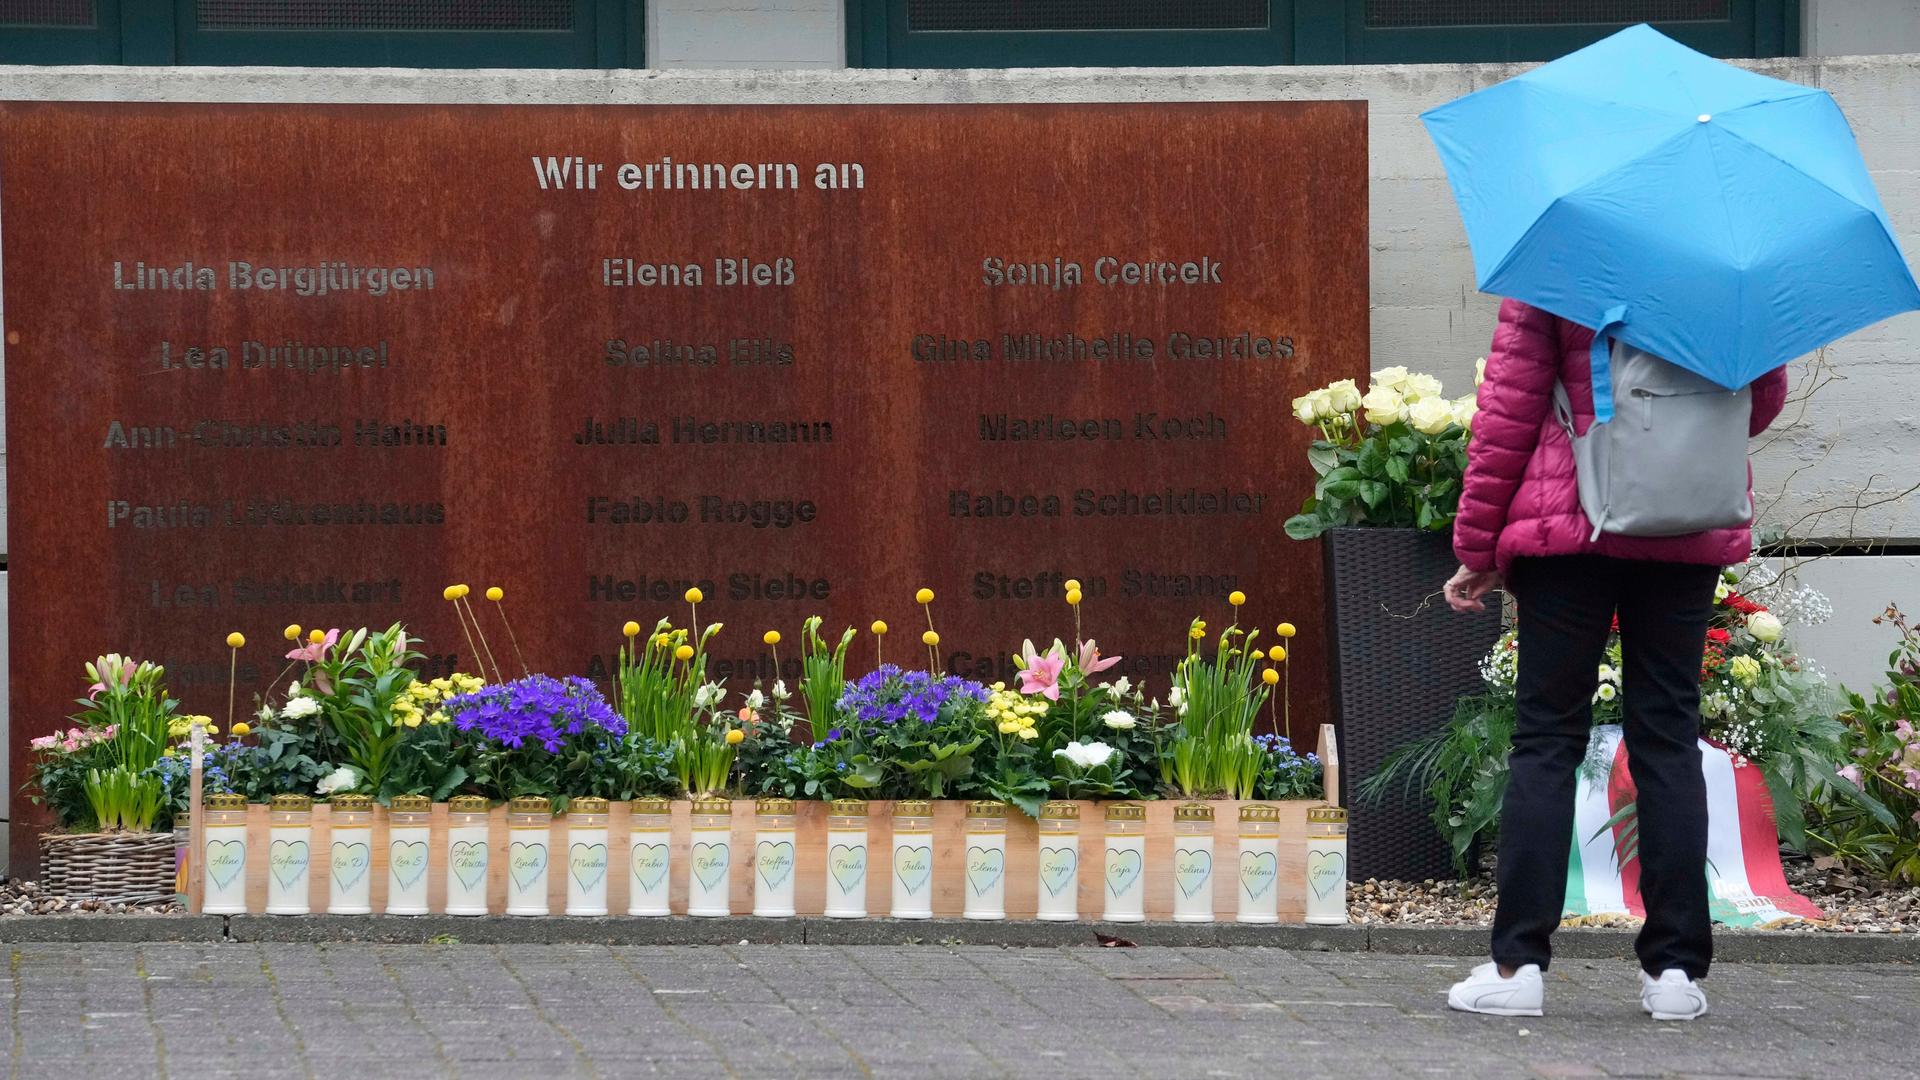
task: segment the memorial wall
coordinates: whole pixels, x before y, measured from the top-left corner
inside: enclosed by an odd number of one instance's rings
[[[532,667],[602,677],[625,620],[685,619],[684,589],[703,589],[702,618],[725,622],[709,669],[740,690],[775,673],[762,631],[796,632],[806,615],[861,628],[850,668],[872,665],[871,619],[890,621],[887,660],[924,665],[915,588],[933,587],[943,668],[987,681],[1008,677],[1019,640],[1073,636],[1062,580],[1084,582],[1084,631],[1162,694],[1192,617],[1225,626],[1229,591],[1248,593],[1245,623],[1299,623],[1292,703],[1300,730],[1325,713],[1319,546],[1288,541],[1280,526],[1313,484],[1290,398],[1368,367],[1367,131],[1364,102],[1255,102],[1135,105],[520,107],[0,104],[0,214],[7,338],[14,777],[25,780],[25,741],[60,724],[83,685],[81,662],[109,650],[162,661],[189,711],[225,714],[228,630],[242,630],[241,701],[281,671],[280,626],[410,625],[437,671],[477,669],[440,590],[450,582],[500,586]]]

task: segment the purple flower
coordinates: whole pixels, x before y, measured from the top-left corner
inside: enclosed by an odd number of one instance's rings
[[[924,672],[903,670],[894,665],[884,665],[846,687],[837,707],[866,725],[892,726],[911,718],[925,724],[936,723],[943,707],[957,696],[984,702],[989,694],[982,684],[955,676],[946,676],[936,679]]]
[[[589,681],[576,677],[561,679],[538,675],[491,686],[449,699],[444,706],[458,732],[470,733],[509,749],[519,749],[532,742],[548,753],[561,753],[569,736],[624,736],[627,725]]]

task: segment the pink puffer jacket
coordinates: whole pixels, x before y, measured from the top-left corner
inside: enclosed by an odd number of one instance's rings
[[[1642,538],[1607,534],[1589,541],[1593,528],[1580,507],[1571,443],[1553,416],[1552,393],[1556,376],[1566,384],[1578,431],[1584,433],[1594,420],[1589,359],[1593,331],[1512,299],[1503,301],[1474,420],[1467,471],[1454,534],[1455,555],[1468,570],[1505,572],[1515,557],[1582,554],[1725,566],[1745,560],[1751,553],[1750,528],[1738,527],[1674,537]],[[1762,432],[1783,409],[1787,390],[1785,369],[1777,369],[1753,383],[1751,435]]]

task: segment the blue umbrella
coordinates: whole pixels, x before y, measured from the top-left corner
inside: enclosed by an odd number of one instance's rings
[[[1422,118],[1439,149],[1471,243],[1479,289],[1515,298],[1597,330],[1593,355],[1599,419],[1612,416],[1607,340],[1617,338],[1736,389],[1794,358],[1889,316],[1920,307],[1920,295],[1843,114],[1825,91],[1754,74],[1709,58],[1641,24],[1528,73],[1428,111]]]

